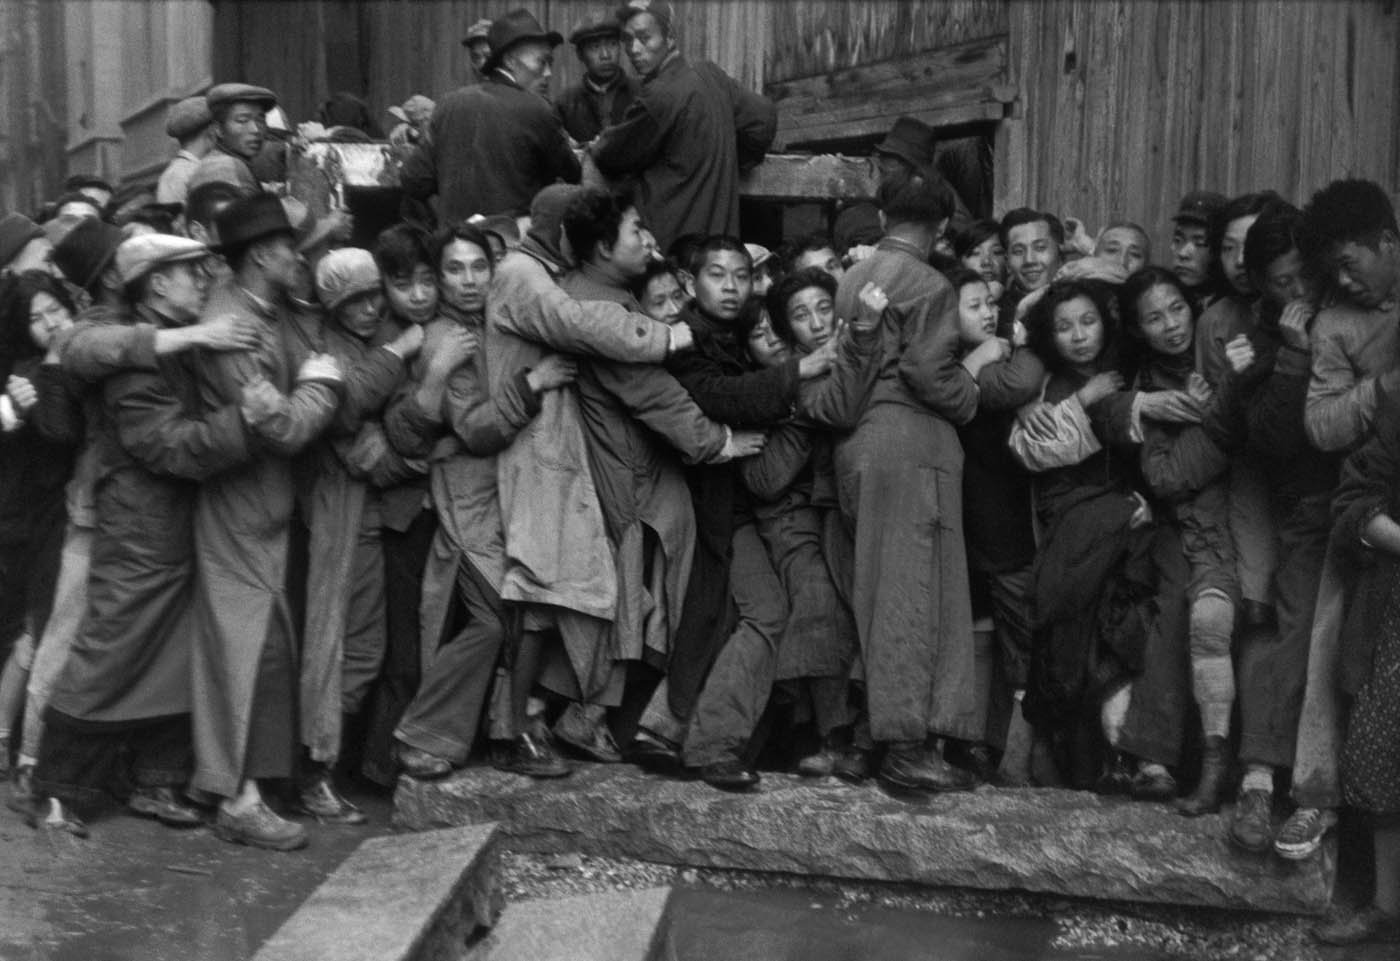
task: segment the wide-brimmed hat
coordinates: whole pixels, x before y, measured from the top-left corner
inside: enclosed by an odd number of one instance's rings
[[[53,260],[68,281],[82,289],[90,289],[110,262],[124,238],[122,228],[95,218],[84,218],[70,228],[55,246]]]
[[[1224,209],[1229,200],[1223,195],[1212,191],[1193,191],[1184,196],[1173,219],[1174,223],[1189,223],[1207,227],[1211,226],[1215,219]]]
[[[580,46],[590,40],[602,37],[621,38],[621,24],[614,13],[596,10],[590,12],[580,20],[569,35],[569,42],[576,46]]]
[[[562,36],[556,31],[546,31],[531,13],[523,8],[519,8],[506,14],[492,23],[488,36],[490,54],[483,67],[483,71],[490,71],[499,66],[504,55],[511,47],[527,41],[543,41],[554,47],[564,42]]]
[[[160,267],[171,263],[200,260],[210,255],[211,251],[203,243],[186,238],[162,233],[148,233],[132,237],[122,242],[116,250],[116,265],[122,284],[127,285]]]
[[[211,124],[213,118],[205,96],[193,96],[180,101],[171,107],[168,113],[165,128],[167,134],[174,139],[183,141],[196,134]]]
[[[17,212],[13,212],[0,217],[0,268],[15,259],[32,240],[48,237],[42,227],[29,218]]]
[[[932,169],[935,155],[936,133],[931,127],[912,117],[903,116],[898,118],[884,140],[873,148],[876,153],[895,157],[911,165],[916,171],[925,172]]]
[[[270,89],[243,83],[227,83],[214,86],[205,95],[207,105],[212,112],[223,105],[242,102],[258,104],[267,112],[277,105],[277,97]]]
[[[294,238],[294,230],[279,199],[270,193],[262,192],[235,200],[216,215],[215,224],[219,241],[218,250],[225,251],[242,247],[254,241],[278,234],[284,234]]]

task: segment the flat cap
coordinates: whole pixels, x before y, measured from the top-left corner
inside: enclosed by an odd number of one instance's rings
[[[127,285],[166,264],[203,259],[211,254],[209,248],[197,241],[173,235],[157,233],[147,233],[134,236],[122,242],[116,251],[116,267],[122,284]]]
[[[624,24],[632,17],[641,13],[648,13],[655,17],[660,24],[668,30],[674,19],[674,10],[671,4],[665,0],[628,0],[616,10],[616,19],[620,25]]]
[[[1210,227],[1213,221],[1224,209],[1229,200],[1222,194],[1210,191],[1193,191],[1183,196],[1178,210],[1173,218],[1174,222],[1190,223]]]
[[[0,268],[15,259],[31,241],[40,238],[47,238],[45,231],[31,219],[17,212],[13,212],[0,217]]]
[[[575,27],[568,37],[570,43],[577,46],[595,38],[606,37],[621,38],[621,24],[615,15],[608,12],[595,10],[588,13]]]
[[[208,126],[212,121],[212,116],[205,96],[193,96],[180,101],[169,109],[165,128],[168,135],[178,140],[187,139]]]
[[[241,83],[226,83],[214,86],[205,95],[207,105],[211,111],[227,104],[242,102],[258,104],[266,110],[272,109],[277,103],[276,95],[267,88]]]

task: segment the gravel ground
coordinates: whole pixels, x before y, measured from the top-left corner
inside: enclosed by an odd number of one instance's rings
[[[867,905],[897,910],[918,911],[960,918],[1044,918],[1054,920],[1059,931],[1051,947],[1066,950],[1146,948],[1158,956],[1206,961],[1331,961],[1342,957],[1371,959],[1372,954],[1346,955],[1319,951],[1309,934],[1313,919],[1107,902],[1093,902],[1021,893],[928,888],[901,884],[851,881],[719,869],[689,868],[574,854],[549,855],[509,852],[503,857],[502,885],[510,902],[671,885],[730,891],[803,890],[837,910]]]

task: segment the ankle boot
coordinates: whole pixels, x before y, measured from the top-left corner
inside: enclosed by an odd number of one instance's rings
[[[1212,735],[1206,737],[1203,754],[1199,781],[1193,793],[1179,800],[1176,805],[1177,812],[1190,818],[1216,812],[1220,809],[1228,766],[1227,743],[1224,737]]]

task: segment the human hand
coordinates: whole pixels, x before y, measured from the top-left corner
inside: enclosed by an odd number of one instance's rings
[[[889,303],[888,295],[877,285],[871,282],[864,285],[858,295],[859,305],[856,317],[851,326],[855,331],[868,332],[877,328]]]
[[[343,380],[343,376],[339,364],[332,355],[325,353],[313,353],[302,363],[296,378],[298,383],[313,381],[318,382],[339,382]]]
[[[717,461],[721,463],[756,454],[762,449],[766,442],[766,434],[760,431],[729,429],[727,439]]]
[[[1197,372],[1193,371],[1188,375],[1187,386],[1187,393],[1203,412],[1209,406],[1213,398],[1213,389],[1203,376]]]
[[[1116,371],[1105,371],[1094,375],[1076,393],[1082,406],[1087,408],[1102,399],[1123,389],[1124,383],[1122,375]]]
[[[1053,440],[1056,424],[1052,404],[1042,401],[1035,401],[1022,406],[1018,411],[1016,417],[1018,425],[1033,438],[1044,441]]]
[[[1285,305],[1279,321],[1280,333],[1285,344],[1299,350],[1310,351],[1310,336],[1308,328],[1317,309],[1309,302],[1304,300],[1294,300]]]
[[[527,381],[532,391],[538,394],[573,383],[577,377],[578,369],[577,363],[573,358],[558,354],[551,354],[543,358],[527,375]]]
[[[837,339],[833,337],[820,347],[799,359],[799,378],[805,380],[815,378],[828,372],[837,360]]]
[[[1246,334],[1240,334],[1225,344],[1225,356],[1233,373],[1242,374],[1254,363],[1256,356],[1253,346]]]
[[[1144,497],[1140,493],[1135,492],[1130,496],[1136,506],[1134,511],[1130,518],[1129,525],[1129,530],[1136,530],[1151,524],[1153,519],[1152,509]]]
[[[669,336],[668,353],[673,354],[692,349],[694,345],[694,332],[687,323],[674,323],[669,328]]]
[[[876,249],[874,245],[852,245],[847,251],[843,258],[848,265],[853,265],[866,259],[874,253]]]
[[[1164,422],[1181,423],[1199,423],[1202,419],[1202,413],[1198,401],[1185,391],[1158,391],[1141,394],[1140,411],[1143,417]]]
[[[408,324],[399,335],[387,346],[402,358],[406,359],[415,355],[421,350],[426,335],[421,324]]]
[[[258,376],[241,387],[241,409],[245,422],[253,426],[260,425],[280,413],[285,403],[285,397],[264,377]]]
[[[257,347],[260,341],[259,323],[249,317],[227,313],[200,321],[189,328],[194,336],[195,345],[217,351],[251,350]]]
[[[479,334],[462,326],[454,325],[444,330],[441,334],[424,346],[430,365],[444,376],[463,364],[475,353],[479,346]]]
[[[17,413],[23,416],[37,404],[38,400],[37,390],[28,378],[11,374],[7,380],[6,391]]]

